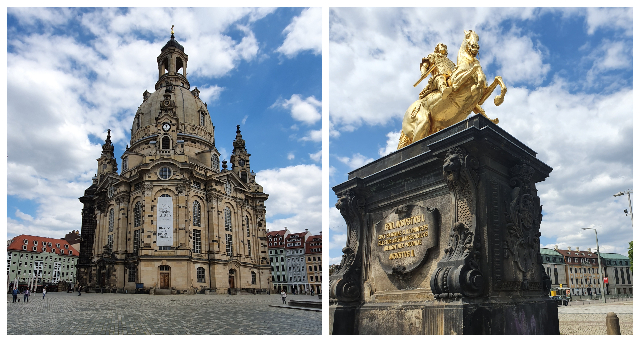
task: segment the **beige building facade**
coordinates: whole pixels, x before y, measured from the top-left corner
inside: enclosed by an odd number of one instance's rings
[[[224,160],[220,169],[220,154],[215,146],[214,127],[206,104],[199,97],[198,88],[191,90],[186,74],[188,55],[172,35],[157,58],[159,77],[153,93],[143,92],[143,102],[136,111],[131,131],[131,142],[122,156],[122,171],[119,173],[109,132],[98,160],[98,173],[80,201],[84,204],[78,272],[78,284],[89,289],[107,289],[113,291],[162,291],[176,293],[247,291],[260,292],[270,288],[270,268],[267,251],[265,213],[265,202],[268,196],[257,182],[250,166],[250,156],[238,125],[229,167]]]

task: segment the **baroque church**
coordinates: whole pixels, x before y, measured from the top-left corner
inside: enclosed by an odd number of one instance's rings
[[[206,104],[200,99],[197,87],[192,90],[186,76],[188,57],[172,32],[171,37],[157,57],[159,76],[153,93],[143,92],[143,104],[138,107],[131,129],[131,140],[121,158],[122,170],[119,174],[109,130],[98,160],[98,169],[91,185],[80,199],[83,204],[80,255],[77,267],[77,284],[85,289],[124,292],[143,291],[171,293],[191,293],[209,291],[223,293],[239,291],[262,292],[270,288],[270,266],[267,253],[265,207],[268,196],[255,180],[255,175],[250,168],[250,157],[238,124],[229,168],[224,160],[220,169],[220,154],[216,148],[212,120]]]

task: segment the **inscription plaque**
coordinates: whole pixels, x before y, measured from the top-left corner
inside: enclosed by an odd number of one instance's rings
[[[437,245],[439,232],[437,210],[413,204],[398,207],[393,210],[382,220],[375,224],[374,250],[376,250],[380,264],[387,274],[397,273],[402,274],[410,272],[422,264],[429,250]]]

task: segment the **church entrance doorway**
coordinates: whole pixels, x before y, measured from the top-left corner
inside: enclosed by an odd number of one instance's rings
[[[170,267],[166,265],[161,265],[160,268],[160,288],[163,289],[169,289],[170,287]]]
[[[235,288],[235,269],[234,271],[233,269],[229,271],[229,288]]]

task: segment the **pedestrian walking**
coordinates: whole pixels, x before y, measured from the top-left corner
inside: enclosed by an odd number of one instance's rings
[[[26,289],[24,293],[24,297],[23,300],[25,303],[28,302],[29,297],[30,293],[28,289]]]
[[[14,288],[12,291],[13,299],[13,303],[17,302],[18,290]]]
[[[78,294],[78,296],[81,296],[81,288],[79,285],[77,288]]]
[[[283,290],[281,293],[281,297],[284,305],[285,303],[286,305],[286,299],[287,295],[285,291]]]
[[[46,291],[45,287],[44,289],[43,287],[43,301],[45,299]]]

